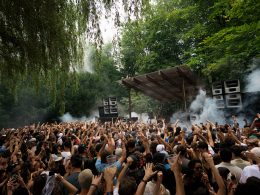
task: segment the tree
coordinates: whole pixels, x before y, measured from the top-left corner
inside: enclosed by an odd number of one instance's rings
[[[138,67],[136,72],[149,72],[168,67],[183,64],[188,64],[193,70],[198,72],[202,77],[212,78],[213,81],[225,78],[240,78],[249,67],[253,59],[259,57],[260,46],[259,37],[259,11],[260,3],[257,1],[243,0],[216,0],[212,1],[200,0],[193,1],[189,0],[173,1],[160,0],[151,10],[145,13],[143,18],[127,25],[122,41],[123,63],[128,71],[132,69],[128,66]],[[136,35],[140,35],[136,42]],[[134,51],[133,52],[133,48],[138,48]]]
[[[118,1],[110,0],[82,0],[78,1],[70,0],[46,0],[42,1],[32,0],[3,0],[0,4],[0,77],[2,82],[5,81],[10,86],[16,86],[18,80],[24,79],[29,75],[33,78],[35,85],[38,87],[41,79],[52,85],[58,80],[66,81],[69,72],[82,65],[83,50],[82,46],[87,36],[90,42],[94,40],[95,45],[101,46],[102,42],[99,21],[103,6],[108,16],[111,9],[114,13],[115,24],[120,25],[118,5]],[[131,14],[136,16],[140,15],[142,8],[149,2],[146,0],[140,0],[134,1],[126,0],[122,0],[125,9]],[[65,82],[62,86],[64,92]],[[56,89],[54,86],[51,87]]]

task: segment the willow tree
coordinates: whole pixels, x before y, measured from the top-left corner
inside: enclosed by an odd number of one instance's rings
[[[102,43],[101,33],[99,23],[102,10],[104,10],[107,17],[113,11],[114,20],[116,25],[120,26],[120,17],[118,5],[123,5],[126,11],[137,17],[141,14],[141,9],[148,0],[122,0],[120,1],[110,0],[20,0],[2,0],[0,3],[0,78],[1,82],[5,82],[12,88],[17,86],[17,82],[29,77],[33,84],[37,87],[43,81],[51,87],[52,91],[55,95],[57,82],[61,88],[61,94],[64,94],[64,87],[69,73],[73,73],[77,69],[82,66],[82,61],[84,53],[83,44],[86,39],[90,39],[95,45],[100,47]]]

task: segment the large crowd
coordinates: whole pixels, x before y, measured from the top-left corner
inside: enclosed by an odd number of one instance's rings
[[[254,120],[249,124],[238,124],[236,117],[232,117],[232,123],[220,125],[212,121],[181,128],[178,124],[179,120],[174,123],[167,123],[163,120],[152,123],[130,122],[118,120],[114,122],[101,123],[97,122],[84,122],[44,124],[33,125],[15,129],[2,129],[0,133],[0,194],[5,195],[25,195],[29,194],[38,195],[66,195],[70,194],[89,195],[95,194],[116,195],[189,195],[216,194],[221,195],[260,194],[260,130],[257,123],[260,119],[260,114],[257,114]]]

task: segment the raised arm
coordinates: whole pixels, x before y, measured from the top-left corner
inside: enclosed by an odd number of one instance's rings
[[[120,184],[122,180],[125,175],[126,172],[131,164],[132,164],[133,160],[131,157],[128,157],[127,160],[127,162],[121,171],[118,177],[117,182],[117,186],[119,186],[119,184]]]
[[[226,188],[223,180],[219,173],[219,172],[215,166],[214,163],[212,156],[205,152],[205,153],[202,154],[203,157],[209,166],[213,174],[219,188],[217,194],[217,195],[221,195],[225,194],[226,190]]]
[[[148,181],[153,175],[157,173],[157,171],[153,172],[152,168],[153,166],[153,164],[151,163],[147,163],[145,167],[145,175],[142,180],[138,186],[137,190],[135,195],[143,195],[144,191],[145,191],[145,187]]]
[[[179,162],[179,159],[180,153],[179,153],[176,158],[174,162],[171,167],[171,169],[174,173],[176,184],[176,195],[185,195],[185,193],[183,181],[181,170],[181,166]]]
[[[57,174],[56,179],[60,181],[65,187],[69,192],[70,195],[73,195],[77,193],[78,189],[73,185],[61,176],[62,175]]]

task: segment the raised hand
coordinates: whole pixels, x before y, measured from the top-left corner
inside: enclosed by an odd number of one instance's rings
[[[180,157],[180,152],[175,158],[175,160],[171,167],[171,169],[174,173],[174,171],[179,172],[181,172],[181,165],[179,157]]]
[[[101,174],[97,176],[94,175],[92,178],[92,183],[91,184],[95,186],[98,186],[100,183],[103,176],[103,174]]]
[[[133,162],[134,161],[132,157],[129,156],[127,159],[127,165],[130,166]]]
[[[153,175],[157,173],[157,171],[153,171],[152,168],[153,168],[153,164],[151,163],[147,163],[145,167],[145,175],[143,179],[146,181],[150,179]]]

